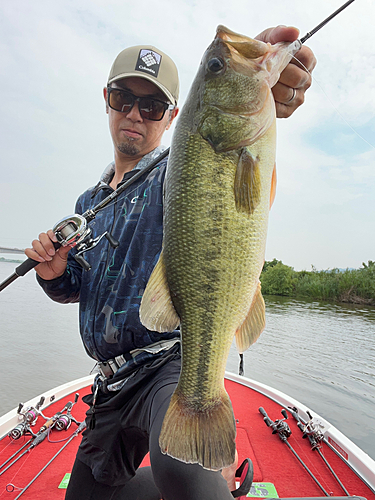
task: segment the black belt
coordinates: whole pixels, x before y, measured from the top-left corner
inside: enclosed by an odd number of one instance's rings
[[[107,360],[103,362],[98,362],[97,367],[101,375],[105,378],[111,378],[122,367],[127,363],[132,364],[138,360],[136,359],[144,357],[144,353],[148,353],[152,356],[168,350],[174,346],[178,341],[179,343],[179,338],[175,338],[170,340],[164,340],[140,349],[137,349],[111,359]]]

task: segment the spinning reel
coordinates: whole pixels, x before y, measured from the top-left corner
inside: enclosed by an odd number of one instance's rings
[[[46,421],[49,418],[44,416],[40,409],[46,399],[42,396],[40,400],[34,407],[31,406],[24,408],[23,402],[19,404],[17,412],[19,416],[19,418],[23,420],[7,434],[11,439],[16,440],[20,438],[26,434],[30,434],[34,437],[37,435],[31,430],[31,426],[35,426],[37,420],[40,414]]]

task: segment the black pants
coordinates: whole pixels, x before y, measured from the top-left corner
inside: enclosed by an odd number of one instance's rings
[[[76,458],[65,500],[139,500],[178,500],[234,500],[220,472],[209,471],[196,464],[186,464],[161,453],[158,441],[163,420],[174,388],[172,383],[158,390],[153,400],[151,410],[149,441],[151,468],[139,468],[133,478],[123,485],[111,486],[97,482],[94,478],[89,467]]]

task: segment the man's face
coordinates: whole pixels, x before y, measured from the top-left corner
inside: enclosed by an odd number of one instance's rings
[[[116,153],[117,155],[133,158],[142,157],[160,145],[163,133],[169,128],[178,111],[176,107],[172,112],[167,110],[161,121],[152,121],[141,117],[137,101],[132,108],[128,113],[120,112],[112,109],[107,105],[106,109],[109,116],[109,126]],[[167,102],[166,96],[151,82],[142,78],[130,77],[111,84],[111,87],[121,88],[127,90],[138,97],[152,97]],[[107,90],[105,87],[104,92],[104,96],[107,103]]]

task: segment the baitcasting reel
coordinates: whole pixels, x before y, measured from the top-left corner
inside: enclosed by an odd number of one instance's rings
[[[113,249],[119,247],[119,242],[112,237],[108,231],[95,238],[92,237],[92,231],[88,226],[88,220],[83,216],[78,214],[74,214],[63,219],[54,225],[53,230],[60,245],[65,247],[66,246],[77,247],[77,252],[74,256],[75,260],[87,271],[91,269],[91,265],[84,259],[83,254],[88,251],[94,248],[101,240],[104,236],[108,240]]]
[[[273,422],[261,406],[258,411],[263,415],[265,424],[272,429],[272,434],[278,434],[278,435],[282,441],[286,442],[290,436],[292,432],[289,426],[286,421],[289,418],[285,409],[280,410],[284,419],[278,419]]]

